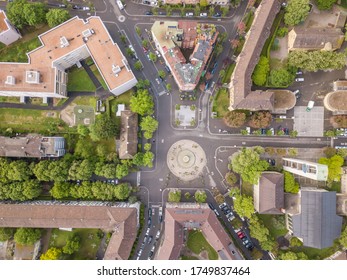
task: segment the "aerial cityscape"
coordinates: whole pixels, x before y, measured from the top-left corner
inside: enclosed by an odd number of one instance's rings
[[[0,0],[0,260],[347,260],[347,0],[47,0]]]

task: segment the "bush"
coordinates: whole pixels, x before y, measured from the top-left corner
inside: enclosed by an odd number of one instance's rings
[[[246,115],[244,112],[235,110],[233,111],[231,111],[227,112],[223,119],[226,125],[227,125],[230,127],[241,127],[246,121],[247,116]]]
[[[272,116],[270,112],[266,111],[259,111],[252,114],[249,124],[249,125],[254,128],[265,128],[269,126],[272,120]]]
[[[284,191],[288,193],[293,193],[295,194],[299,192],[299,185],[295,180],[294,176],[290,173],[286,171],[284,171]]]
[[[176,202],[176,203],[180,202],[181,198],[181,190],[176,189],[174,190],[170,190],[168,197],[168,201],[171,202]]]
[[[277,34],[276,35],[281,38],[285,37],[288,33],[288,28],[286,27],[282,27],[277,30]]]
[[[270,69],[269,60],[267,57],[263,56],[261,56],[257,65],[256,66],[252,75],[252,80],[254,83],[255,84],[259,86],[263,86],[266,82],[268,73],[269,73]]]

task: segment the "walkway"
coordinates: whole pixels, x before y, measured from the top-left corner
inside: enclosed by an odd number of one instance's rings
[[[96,91],[102,88],[103,88],[100,82],[97,78],[93,72],[90,68],[88,64],[84,61],[86,60],[82,60],[81,63],[82,67],[84,68],[88,75],[91,80],[95,86],[96,87]]]

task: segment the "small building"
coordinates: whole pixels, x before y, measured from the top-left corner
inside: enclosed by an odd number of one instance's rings
[[[8,137],[0,136],[0,157],[8,157],[23,158],[27,157],[32,158],[45,158],[62,157],[65,153],[65,137],[48,137],[34,134],[30,134],[24,137]]]
[[[297,159],[287,158],[283,158],[283,168],[284,170],[297,175],[308,178],[318,181],[327,181],[328,175],[328,166],[326,165],[308,161]]]
[[[340,28],[313,28],[295,27],[289,32],[288,37],[288,51],[299,50],[305,51],[322,50],[327,50],[331,51],[339,49],[344,41],[344,35]]]
[[[7,18],[6,13],[2,10],[0,10],[0,42],[6,45],[9,45],[16,41],[22,37],[18,30],[13,26]]]
[[[259,179],[258,184],[254,185],[254,207],[256,211],[260,214],[284,214],[283,210],[284,208],[284,176],[282,173],[274,172],[263,172]]]
[[[300,196],[300,213],[295,215],[288,214],[287,221],[288,230],[295,236],[302,240],[304,246],[322,249],[332,246],[335,239],[339,237],[341,233],[342,223],[342,218],[336,214],[336,192],[329,192],[323,189],[315,189],[307,188],[301,189]]]
[[[125,110],[121,112],[121,127],[120,138],[118,142],[119,150],[118,148],[119,158],[122,159],[132,159],[137,152],[138,136],[138,118],[137,114],[129,110]]]

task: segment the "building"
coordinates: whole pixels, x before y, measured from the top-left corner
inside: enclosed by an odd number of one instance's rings
[[[163,4],[178,5],[182,4],[187,5],[195,5],[200,4],[200,0],[162,0]],[[223,6],[228,5],[230,1],[228,0],[208,0],[208,5],[218,5]]]
[[[207,204],[198,204],[180,203],[176,204],[166,203],[165,216],[164,222],[165,226],[163,238],[165,238],[158,250],[156,259],[163,260],[175,260],[179,259],[181,250],[185,243],[186,235],[188,230],[200,230],[203,234],[209,244],[215,249],[218,254],[220,259],[225,260],[235,259],[229,247],[232,241],[226,232],[213,211],[209,208]]]
[[[18,158],[22,157],[37,158],[47,158],[60,157],[65,154],[65,141],[64,137],[49,137],[38,135],[30,134],[24,137],[16,136],[18,137],[8,137],[0,136],[0,157],[14,157]]]
[[[288,37],[288,51],[298,50],[305,51],[323,50],[332,51],[336,50],[340,48],[345,39],[344,34],[340,28],[313,28],[295,27],[289,32]]]
[[[4,11],[2,10],[0,10],[0,42],[6,45],[9,45],[16,41],[22,37],[18,30],[13,26],[7,18],[7,17]]]
[[[297,175],[312,179],[318,181],[327,181],[328,175],[328,166],[326,165],[312,162],[303,160],[288,158],[283,158],[283,168],[284,170]]]
[[[341,233],[342,223],[342,218],[336,214],[336,192],[323,190],[324,189],[315,189],[303,188],[300,193],[300,210],[299,214],[287,216],[287,222],[288,230],[295,236],[302,240],[304,246],[322,249],[332,246],[335,239],[339,237]]]
[[[261,2],[255,13],[255,17],[252,25],[245,38],[245,42],[242,51],[237,59],[234,71],[231,77],[231,81],[229,85],[229,89],[230,103],[229,110],[241,109],[252,110],[250,111],[266,110],[273,111],[274,107],[274,103],[273,92],[258,91],[254,92],[251,91],[252,81],[251,77],[255,67],[258,62],[261,52],[266,40],[270,34],[270,29],[275,18],[281,7],[281,0],[267,0]]]
[[[274,172],[263,172],[259,179],[258,184],[254,185],[254,206],[255,210],[261,214],[284,214],[284,176],[282,173]]]
[[[120,159],[132,159],[137,152],[138,135],[138,118],[137,114],[132,112],[129,110],[122,110],[121,113],[121,129],[119,143],[119,147],[118,151]]]
[[[0,75],[0,96],[37,97],[48,98],[46,97],[63,98],[67,97],[67,74],[65,70],[75,65],[81,67],[80,61],[90,57],[92,58],[107,86],[110,92],[116,95],[119,95],[133,87],[137,81],[119,47],[113,41],[104,24],[99,17],[93,16],[85,20],[77,16],[38,36],[43,45],[28,53],[28,63],[12,63],[4,62],[0,63],[1,70]]]
[[[213,50],[214,45],[218,36],[218,32],[213,24],[198,23],[195,21],[156,21],[151,28],[152,36],[156,46],[162,55],[174,78],[180,90],[185,91],[193,91],[197,85]],[[184,50],[191,49],[192,52],[188,59],[184,55],[181,49]]]
[[[17,228],[21,227],[30,228],[82,228],[101,229],[113,232],[108,246],[103,259],[112,260],[126,260],[129,258],[133,244],[136,238],[139,221],[138,215],[139,209],[139,205],[128,205],[124,203],[115,204],[107,202],[80,202],[37,201],[31,202],[0,203],[0,227],[10,227]]]

